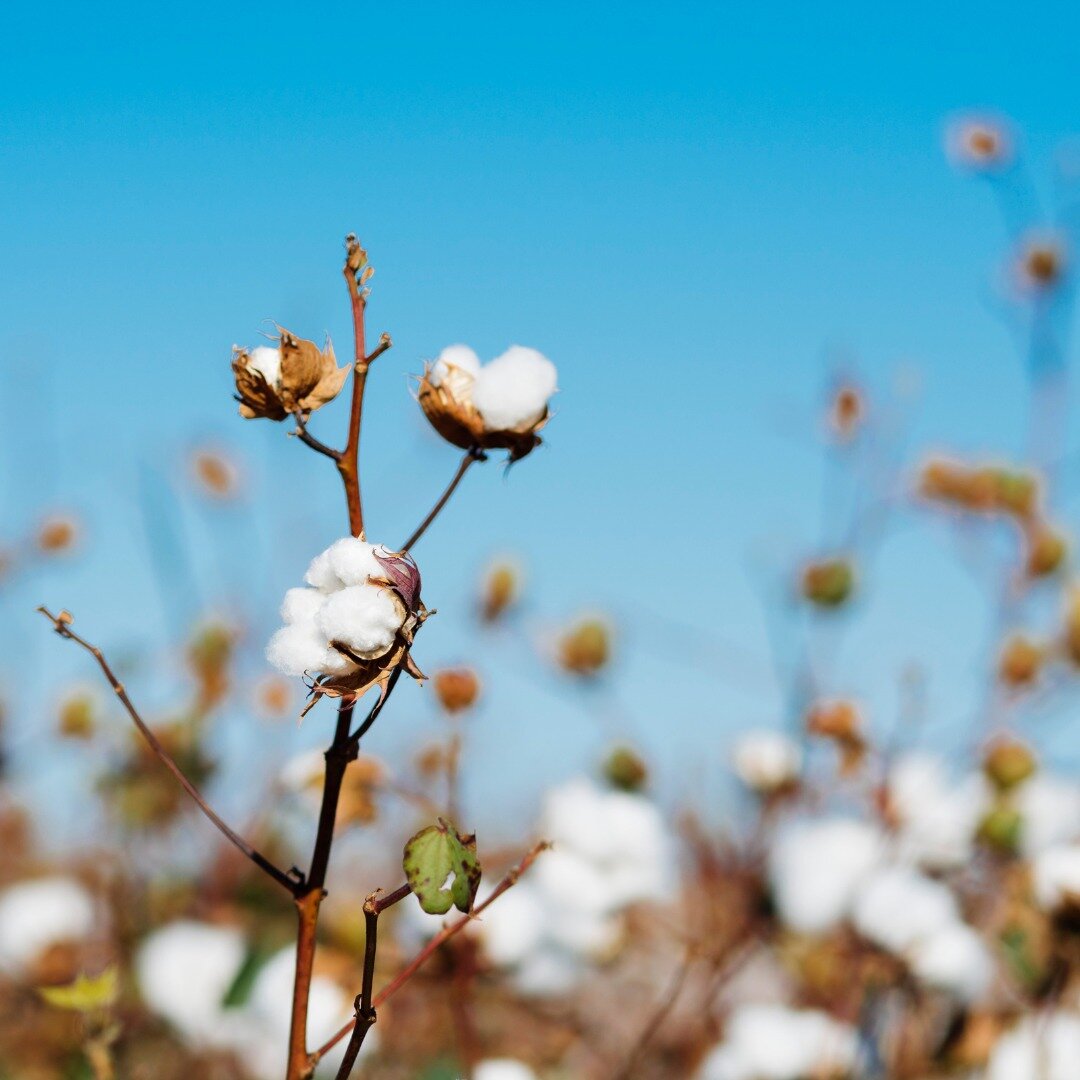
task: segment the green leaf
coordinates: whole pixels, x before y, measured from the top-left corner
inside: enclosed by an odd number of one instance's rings
[[[69,1009],[80,1012],[88,1012],[109,1007],[116,1001],[118,994],[118,973],[115,966],[109,966],[97,976],[90,977],[81,972],[71,984],[60,986],[39,988],[39,994],[48,1003],[57,1007]]]
[[[437,823],[418,832],[405,844],[403,865],[409,886],[416,895],[423,910],[430,914],[444,915],[453,906],[466,913],[471,910],[481,878],[481,867],[477,857],[475,835],[462,836],[451,822],[439,817]]]

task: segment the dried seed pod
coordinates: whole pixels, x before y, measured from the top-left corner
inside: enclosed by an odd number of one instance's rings
[[[863,723],[860,711],[854,703],[846,700],[818,703],[811,707],[806,720],[806,729],[809,734],[831,740],[840,752],[840,767],[842,775],[851,775],[861,766],[869,746],[863,734]]]
[[[603,762],[602,771],[607,782],[619,790],[630,792],[638,792],[644,789],[647,784],[649,774],[646,762],[638,752],[628,746],[617,746],[610,751]]]
[[[77,519],[67,515],[54,515],[45,519],[38,528],[36,539],[36,546],[41,553],[48,555],[64,554],[71,551],[78,542],[80,531]]]
[[[983,762],[983,771],[999,791],[1006,791],[1012,789],[1031,777],[1037,770],[1037,761],[1033,752],[1026,744],[1009,737],[999,737],[993,741],[987,749]]]
[[[561,667],[567,672],[587,677],[595,676],[606,666],[610,658],[611,634],[609,626],[605,620],[595,617],[588,617],[580,620],[561,637],[558,647],[558,660]]]
[[[474,670],[467,668],[443,669],[434,674],[432,681],[436,696],[441,706],[447,713],[454,714],[467,710],[475,704],[480,692],[480,681]]]
[[[1068,553],[1068,545],[1064,535],[1043,523],[1037,522],[1024,531],[1027,547],[1026,564],[1026,573],[1033,578],[1049,576],[1062,568]]]
[[[1067,272],[1067,258],[1063,240],[1054,236],[1029,237],[1023,242],[1015,257],[1014,272],[1018,283],[1025,291],[1037,293],[1051,290],[1061,282]]]
[[[947,150],[952,161],[959,167],[978,172],[996,172],[1007,168],[1013,160],[1013,139],[1007,122],[998,118],[973,116],[961,118],[951,125],[947,134]]]
[[[481,585],[480,614],[485,622],[494,622],[516,603],[519,597],[521,577],[520,571],[514,564],[507,562],[498,562],[487,568]]]
[[[829,426],[836,437],[845,442],[854,437],[861,425],[865,414],[865,403],[861,391],[855,385],[847,384],[839,387],[832,398],[829,411]]]
[[[1014,635],[1005,644],[999,657],[998,672],[1000,680],[1008,686],[1017,687],[1027,686],[1034,682],[1040,673],[1042,668],[1044,657],[1043,649],[1030,639],[1022,635]]]
[[[820,608],[835,608],[841,606],[852,594],[855,584],[855,576],[853,567],[850,561],[844,558],[828,558],[808,564],[802,572],[801,589],[803,597]]]

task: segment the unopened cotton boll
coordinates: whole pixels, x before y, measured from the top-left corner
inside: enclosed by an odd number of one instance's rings
[[[955,920],[931,933],[913,945],[908,958],[911,968],[917,978],[928,985],[945,991],[964,1004],[970,1004],[982,998],[989,988],[994,976],[994,963],[991,953],[978,933],[965,923]]]
[[[197,1043],[219,1043],[223,1037],[221,1016],[223,999],[235,980],[247,952],[240,930],[187,920],[179,920],[154,931],[143,942],[136,955],[135,968],[142,997],[150,1009],[166,1020],[188,1040]]]
[[[769,854],[768,867],[775,903],[782,919],[790,928],[803,933],[819,933],[831,929],[846,916],[859,886],[880,861],[884,839],[873,826],[846,817],[794,822],[780,831]]]
[[[779,1005],[744,1005],[734,1011],[727,1023],[724,1042],[705,1059],[698,1080],[800,1080],[812,1076],[848,1075],[854,1072],[859,1059],[857,1034],[854,1029],[817,1010],[798,1010]]]
[[[780,732],[762,730],[745,733],[736,743],[733,753],[734,770],[741,781],[754,791],[765,794],[776,792],[798,780],[802,765],[802,751],[794,741]]]
[[[488,1059],[477,1064],[472,1072],[473,1080],[537,1080],[537,1075],[530,1067],[519,1061],[507,1058]]]
[[[67,877],[51,877],[17,883],[0,892],[0,968],[18,974],[52,945],[64,942],[76,942],[88,936],[93,929],[95,910],[92,897],[79,882]]]
[[[1080,1018],[1074,1014],[1058,1011],[1052,1013],[1026,1017],[999,1039],[992,1052],[986,1072],[986,1080],[1075,1080],[1078,1060],[1080,1062]]]
[[[864,937],[897,955],[902,955],[919,941],[957,921],[959,917],[956,901],[947,887],[906,866],[890,866],[877,871],[866,880],[858,890],[853,907],[853,924]]]
[[[316,616],[315,625],[328,642],[340,642],[361,657],[374,657],[386,651],[393,643],[405,617],[404,608],[400,600],[390,589],[366,585],[356,585],[339,590],[328,597]]]
[[[1045,910],[1054,911],[1067,904],[1080,902],[1080,845],[1063,845],[1045,849],[1032,859],[1032,871],[1037,901]]]
[[[537,350],[515,345],[503,354],[483,366],[475,378],[472,389],[472,402],[482,418],[486,429],[493,431],[509,431],[531,427],[541,419],[556,388],[557,374],[555,366]]]

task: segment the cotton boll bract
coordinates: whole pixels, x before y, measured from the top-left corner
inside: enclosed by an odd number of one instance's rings
[[[557,389],[557,372],[555,366],[537,350],[515,345],[503,354],[483,366],[475,378],[472,393],[473,403],[483,419],[485,428],[490,431],[521,431],[535,426],[545,415],[549,399]]]
[[[837,925],[848,913],[859,886],[880,861],[884,837],[872,826],[846,817],[792,823],[780,831],[769,854],[769,876],[777,909],[784,922],[794,930],[804,933],[821,933]]]
[[[135,967],[140,991],[144,1000],[153,1011],[165,1019],[187,1039],[195,1043],[218,1043],[222,1037],[221,1015],[223,999],[236,978],[244,959],[246,947],[240,930],[187,920],[179,920],[154,931],[142,943],[136,956]]]
[[[92,897],[78,881],[63,877],[50,877],[16,883],[0,893],[0,968],[16,974],[21,972],[52,945],[78,941],[88,936],[94,927],[95,909]]]

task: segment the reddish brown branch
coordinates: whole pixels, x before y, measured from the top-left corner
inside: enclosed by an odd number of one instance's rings
[[[486,460],[487,456],[485,452],[478,448],[471,448],[465,453],[453,478],[429,513],[402,546],[401,550],[406,551],[411,550],[427,530],[447,503],[460,483],[468,469],[474,462]]]
[[[336,462],[341,459],[341,452],[323,443],[309,433],[306,423],[301,414],[298,412],[293,414],[297,429],[291,433],[312,449],[330,458]]]
[[[475,906],[471,912],[444,928],[430,940],[410,962],[372,999],[370,1008],[374,1012],[405,984],[428,959],[447,941],[454,937],[519,880],[540,854],[551,846],[546,842],[540,842],[533,847],[520,862],[507,873],[483,902]],[[354,1018],[347,1023],[312,1055],[312,1063],[317,1063],[336,1045],[357,1028],[358,1020]],[[338,1080],[344,1080],[349,1073],[339,1073]]]
[[[296,897],[304,888],[304,876],[295,867],[288,873],[281,870],[227,825],[207,803],[133,705],[123,685],[115,675],[101,650],[70,630],[71,616],[64,612],[55,617],[44,605],[36,609],[52,622],[55,631],[62,637],[75,642],[94,657],[111,687],[139,731],[155,753],[207,818],[224,835],[227,840],[270,877]]]
[[[343,271],[350,298],[354,336],[354,360],[349,427],[346,447],[336,461],[345,488],[351,534],[364,538],[364,523],[358,464],[358,458],[364,394],[369,361],[366,354],[365,337],[365,319],[366,299],[364,290],[356,277],[366,263],[366,256],[356,237],[351,234],[346,238],[347,255]]]

